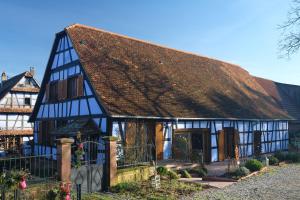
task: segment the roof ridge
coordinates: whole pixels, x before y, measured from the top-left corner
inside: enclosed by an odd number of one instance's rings
[[[281,84],[295,87],[300,87],[300,85],[292,84],[288,83],[284,83],[272,80],[273,79],[265,78],[256,76],[252,76],[255,78],[262,79],[267,81],[271,81],[277,84]]]
[[[80,27],[102,32],[117,36],[128,39],[144,43],[167,49],[168,49],[183,53],[200,57],[209,59],[226,64],[229,64],[240,68],[248,72],[248,71],[239,65],[234,63],[228,62],[230,61],[225,61],[215,58],[203,55],[193,52],[182,50],[167,46],[155,43],[155,42],[148,41],[146,40],[140,39],[125,35],[109,31],[99,28],[97,28],[90,26],[77,23],[70,25],[65,28],[66,30],[77,27]]]

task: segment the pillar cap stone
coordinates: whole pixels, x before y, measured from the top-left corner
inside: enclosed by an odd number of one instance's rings
[[[60,145],[61,144],[72,143],[70,144],[74,143],[74,139],[72,138],[59,138],[61,139],[57,139],[57,141]]]
[[[116,141],[119,139],[117,137],[111,136],[105,136],[101,138],[105,141]]]

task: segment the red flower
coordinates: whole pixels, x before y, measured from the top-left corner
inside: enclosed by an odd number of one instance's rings
[[[78,148],[81,149],[83,149],[84,145],[83,147],[83,143],[79,143],[81,144],[78,144]]]
[[[19,188],[22,190],[26,189],[27,185],[25,180],[23,177],[19,184]]]

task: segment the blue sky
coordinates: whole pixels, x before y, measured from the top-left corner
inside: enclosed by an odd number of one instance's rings
[[[100,0],[81,1],[77,0],[67,0],[61,1],[57,0],[45,1],[35,0],[21,1],[23,0],[0,1],[0,73],[4,70],[11,76],[26,70],[31,66],[35,66],[37,70],[37,77],[41,81],[50,52],[55,33],[60,31],[65,27],[74,23],[80,23],[100,28],[175,48],[219,59],[240,65],[252,74],[281,82],[300,85],[300,53],[296,54],[289,59],[280,59],[277,45],[280,35],[279,24],[285,21],[291,2],[287,0],[193,0],[186,1],[178,0],[153,0],[149,1],[133,0],[112,0],[108,1]]]

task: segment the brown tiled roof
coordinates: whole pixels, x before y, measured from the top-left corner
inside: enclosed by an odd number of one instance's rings
[[[97,94],[99,100],[107,113],[112,116],[122,115],[129,116],[164,117],[187,118],[229,118],[252,119],[285,119],[290,118],[274,100],[256,81],[248,72],[238,66],[217,60],[157,45],[82,25],[75,24],[66,28],[66,32],[70,37],[77,52],[84,70]]]
[[[293,117],[295,119],[300,120],[300,86],[294,85],[286,84],[275,82],[274,81],[261,78],[255,77],[257,82],[264,88],[266,92],[268,92],[270,96],[272,96],[275,100],[283,109],[287,111],[289,115]]]

